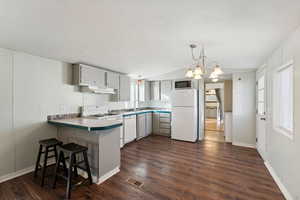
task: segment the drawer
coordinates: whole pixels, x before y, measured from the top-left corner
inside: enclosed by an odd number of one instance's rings
[[[160,118],[170,118],[170,114],[168,113],[159,113]]]
[[[160,118],[160,122],[166,123],[170,123],[171,122],[170,118]]]
[[[160,123],[160,128],[165,128],[170,129],[171,128],[171,124],[169,123]]]
[[[160,133],[169,134],[171,133],[171,129],[161,128],[160,129]]]

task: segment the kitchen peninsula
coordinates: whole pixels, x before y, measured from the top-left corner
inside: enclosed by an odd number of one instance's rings
[[[120,168],[120,135],[122,124],[122,119],[117,118],[113,120],[101,119],[93,118],[75,117],[77,118],[63,119],[52,119],[48,120],[48,123],[57,126],[58,139],[65,143],[69,143],[72,142],[88,147],[88,154],[93,181],[95,183],[99,184],[103,182],[110,177],[119,172]],[[81,175],[85,176],[83,171]]]

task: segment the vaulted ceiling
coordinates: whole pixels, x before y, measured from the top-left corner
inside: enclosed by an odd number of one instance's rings
[[[224,68],[237,68],[241,69],[258,67],[269,53],[293,30],[300,24],[300,0],[185,0],[51,0],[0,0],[0,47],[8,48],[46,57],[68,62],[82,62],[126,73],[142,75],[146,77],[153,76],[188,67],[191,63],[190,50],[188,46],[191,43],[203,43],[206,48],[208,57],[219,62]]]

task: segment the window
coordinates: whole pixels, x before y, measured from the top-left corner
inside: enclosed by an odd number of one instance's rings
[[[274,106],[273,111],[274,109],[274,128],[285,135],[292,139],[293,137],[294,120],[293,117],[294,114],[293,109],[294,86],[293,75],[293,62],[289,62],[289,63],[283,66],[278,68],[275,72],[274,77],[274,97],[273,95]]]

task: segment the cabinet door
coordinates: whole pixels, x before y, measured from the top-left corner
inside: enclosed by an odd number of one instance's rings
[[[106,84],[105,79],[106,75],[106,71],[103,70],[98,68],[94,68],[93,71],[94,72],[93,76],[93,80],[96,85],[94,86],[97,86],[99,88],[106,88]]]
[[[140,139],[146,136],[146,114],[141,114],[137,115],[137,138]]]
[[[143,102],[145,101],[145,84],[144,80],[139,80],[138,83],[138,101]]]
[[[106,80],[107,86],[108,88],[112,88],[118,90],[120,85],[120,81],[119,76],[121,76],[117,73],[111,72],[107,72],[106,77],[107,77]]]
[[[138,100],[142,102],[149,101],[150,101],[150,82],[145,80],[140,80],[138,84],[138,90],[139,98]]]
[[[120,101],[130,101],[130,87],[131,81],[130,77],[124,75],[120,75]]]
[[[170,96],[172,89],[172,81],[161,81],[161,100],[164,101],[168,101],[170,100]]]
[[[79,69],[79,74],[80,78],[79,85],[85,85],[85,86],[93,84],[92,77],[93,75],[92,68],[88,66],[84,65],[79,65],[78,71]]]
[[[151,81],[150,84],[150,100],[159,101],[160,99],[160,82],[158,81]]]
[[[155,134],[159,134],[160,124],[160,118],[159,113],[153,113],[152,118],[153,116],[153,128],[152,132]]]
[[[124,142],[125,144],[132,141],[136,139],[136,130],[137,126],[136,121],[136,117],[135,115],[133,116],[125,117],[124,120]]]
[[[105,88],[105,73],[107,73],[103,70],[98,68],[85,65],[81,65],[79,66],[80,74],[80,78],[79,85],[83,85],[88,86],[86,85],[92,86],[96,86],[99,88]]]
[[[150,82],[148,81],[144,81],[145,86],[144,89],[145,95],[144,93],[145,97],[145,99],[144,97],[145,101],[150,101]]]
[[[146,135],[150,135],[152,132],[152,113],[147,113],[146,116],[146,123],[147,121],[146,126]]]

